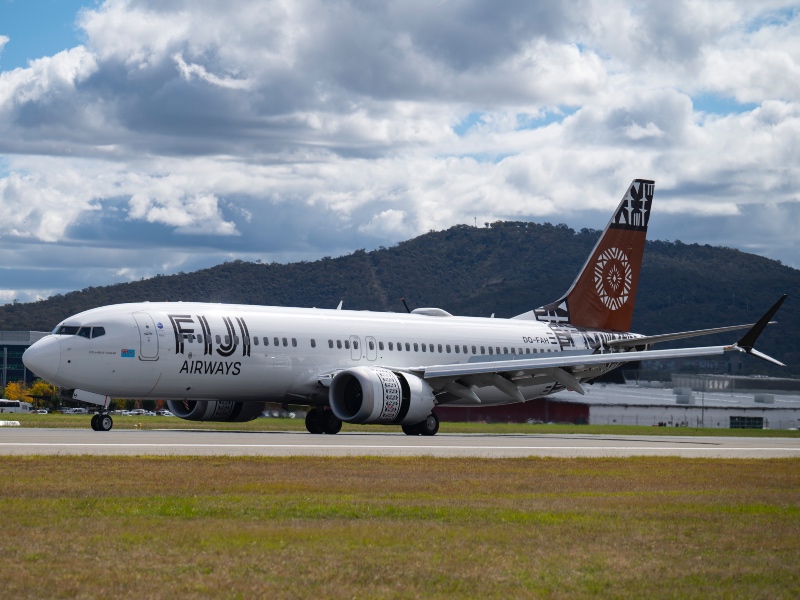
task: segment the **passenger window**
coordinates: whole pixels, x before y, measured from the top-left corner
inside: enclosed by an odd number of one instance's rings
[[[525,350],[525,354],[530,354],[530,348],[526,348]]]
[[[105,331],[104,327],[94,327],[92,331],[92,338],[96,338],[105,335]]]
[[[273,340],[274,346],[278,347],[279,345],[280,347],[280,341],[278,337],[274,337]]]
[[[480,351],[482,355],[485,354],[485,348],[486,347],[482,346],[480,347]]]
[[[359,345],[359,342],[355,340],[353,342],[353,347],[354,349],[358,349]]]
[[[416,352],[420,351],[419,350],[418,344],[416,343],[413,344],[414,350]]]
[[[77,335],[81,337],[87,338],[87,339],[91,337],[91,328],[89,327],[82,327],[78,330]]]
[[[493,349],[494,348],[490,347],[487,349],[489,350],[489,354],[492,355],[493,353]]]
[[[237,345],[241,344],[240,343],[240,338],[238,336],[234,336],[234,343]]]
[[[379,350],[382,351],[384,350],[384,344],[382,341],[378,343]]]
[[[338,349],[342,349],[342,344],[341,340],[337,340],[336,343]]]
[[[422,352],[426,352],[426,344],[422,343],[421,346]]]
[[[455,353],[459,353],[460,351],[460,347],[457,345],[454,347]]]
[[[316,343],[315,339],[311,339],[311,346],[312,348],[316,348]]]
[[[218,333],[215,337],[216,341],[217,344],[221,344],[221,339],[219,334]]]
[[[283,346],[286,347],[288,346],[288,342],[287,338],[282,338]]]
[[[438,352],[441,353],[442,353],[443,349],[442,350],[442,345],[440,344],[438,344]],[[448,353],[449,351],[449,346],[448,348]]]
[[[446,345],[446,351],[447,353],[451,353],[451,347],[450,345]]]
[[[244,336],[243,339],[244,345],[249,345],[250,343],[250,337],[248,336]]]
[[[496,354],[500,355],[498,354],[502,353],[500,351],[500,347],[497,347],[496,350]]]
[[[257,346],[259,345],[259,339],[258,337],[254,337],[253,340],[254,345]]]
[[[269,338],[265,336],[264,338],[263,336],[263,345],[265,346],[269,346]]]
[[[370,350],[374,350],[375,348],[374,343],[373,341],[369,341],[368,345]]]
[[[410,345],[409,343],[405,343],[405,345],[406,351],[410,351],[411,350]]]
[[[229,335],[225,335],[225,345],[230,345],[230,337]]]
[[[292,338],[291,340],[292,344],[292,347],[297,347],[297,342],[296,338]]]
[[[472,354],[477,354],[476,350],[476,346],[472,346]]]
[[[198,334],[197,337],[198,342],[201,343],[203,342],[203,338],[201,334]]]
[[[391,352],[393,349],[393,342],[388,342],[388,348]]]
[[[349,340],[345,340],[344,343],[345,349],[350,349],[350,342]]]
[[[334,346],[333,340],[329,339],[328,342],[329,348],[331,348],[331,350]]]

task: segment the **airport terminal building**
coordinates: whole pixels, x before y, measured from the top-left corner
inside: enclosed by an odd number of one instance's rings
[[[718,375],[695,375],[673,374],[670,381],[629,381],[625,384],[597,384],[586,387],[585,397],[571,392],[562,392],[546,398],[532,400],[524,403],[493,407],[456,408],[443,406],[436,409],[437,415],[444,421],[467,421],[523,422],[528,421],[550,423],[652,425],[722,428],[800,429],[800,380],[779,378]]]
[[[49,334],[45,332],[27,331],[0,331],[0,356],[2,360],[2,369],[0,373],[0,382],[3,390],[9,382],[20,381],[30,384],[35,379],[35,375],[25,367],[22,361],[22,356],[25,350],[38,340]]]

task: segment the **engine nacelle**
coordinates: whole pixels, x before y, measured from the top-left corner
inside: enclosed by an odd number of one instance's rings
[[[429,384],[419,377],[382,368],[362,367],[355,367],[338,372],[333,379],[329,389],[329,402],[334,415],[342,421],[357,424],[397,424],[410,425],[420,422],[430,415],[434,406],[435,395]]]
[[[186,420],[199,421],[211,421],[244,422],[253,420],[261,415],[265,406],[266,402],[239,402],[219,400],[207,401],[183,400],[169,400],[166,405],[174,415]]]

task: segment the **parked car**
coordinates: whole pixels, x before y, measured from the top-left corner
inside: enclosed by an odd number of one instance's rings
[[[45,409],[39,409],[35,411],[35,414],[49,414],[49,411]]]

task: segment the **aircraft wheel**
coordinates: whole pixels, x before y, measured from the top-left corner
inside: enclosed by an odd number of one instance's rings
[[[402,425],[401,427],[403,432],[407,435],[411,436],[420,435],[420,431],[418,425],[420,424],[414,424],[410,425]]]
[[[113,426],[113,421],[110,415],[106,414],[98,415],[97,424],[97,431],[110,431]]]
[[[314,434],[319,434],[323,433],[323,425],[319,409],[313,408],[306,413],[305,424],[308,432]]]
[[[91,426],[94,431],[99,431],[98,423],[99,415],[100,414],[94,414],[91,419]]]
[[[342,421],[335,416],[332,411],[322,411],[323,432],[326,434],[335,435],[342,429]]]
[[[433,436],[438,432],[439,428],[439,421],[435,414],[432,413],[423,421],[417,425],[418,428],[421,435],[426,436]]]

